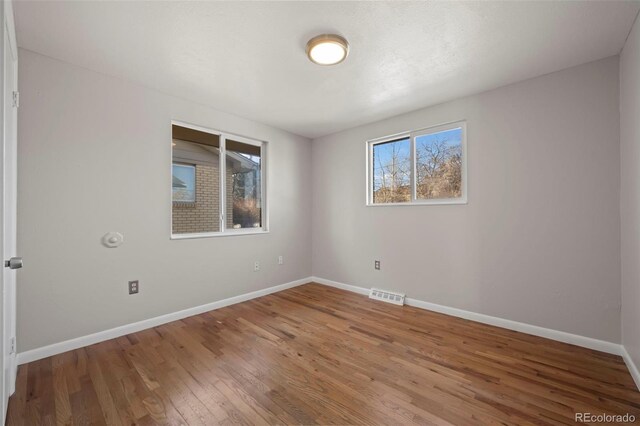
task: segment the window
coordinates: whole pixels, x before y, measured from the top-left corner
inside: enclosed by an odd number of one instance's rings
[[[422,204],[457,204],[466,203],[466,126],[463,121],[375,140],[367,142],[368,162],[367,205]]]
[[[174,123],[172,127],[172,237],[177,238],[252,233],[266,231],[264,161],[266,143],[246,138],[187,125]]]

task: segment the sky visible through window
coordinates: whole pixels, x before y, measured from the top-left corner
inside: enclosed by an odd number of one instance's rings
[[[192,201],[195,197],[195,167],[175,164],[172,165],[173,180],[172,185],[174,197],[174,201]]]
[[[253,155],[249,154],[241,153],[239,154],[259,165],[261,160],[260,156]]]
[[[456,128],[454,129],[448,130],[436,133],[429,134],[418,136],[416,139],[416,149],[419,150],[422,146],[426,147],[428,145],[432,146],[438,142],[444,142],[446,146],[452,147],[461,146],[462,130],[461,128]]]
[[[386,186],[388,187],[393,183],[401,185],[409,185],[410,173],[410,157],[410,138],[406,138],[395,141],[382,143],[374,145],[373,150],[374,184],[374,191]]]

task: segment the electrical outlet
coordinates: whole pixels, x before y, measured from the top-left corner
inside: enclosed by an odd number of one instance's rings
[[[259,261],[255,261],[254,264],[254,271],[259,271],[260,269],[260,263]]]
[[[283,263],[283,257],[281,254],[278,258],[278,263],[279,265],[283,265],[284,261]]]
[[[135,281],[130,281],[128,282],[129,294],[135,294],[139,293],[139,281],[137,280],[133,280]]]
[[[375,260],[374,263],[374,267],[376,270],[380,270],[381,269],[380,265],[380,261],[379,260]]]

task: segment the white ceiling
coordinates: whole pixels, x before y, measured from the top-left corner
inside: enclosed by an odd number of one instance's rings
[[[129,80],[308,137],[317,137],[362,124],[619,53],[640,6],[640,2],[198,2],[101,2],[17,1],[15,7],[18,41],[21,47],[94,70]],[[336,32],[348,38],[352,49],[346,61],[334,67],[319,67],[305,57],[304,47],[308,38],[324,32]]]

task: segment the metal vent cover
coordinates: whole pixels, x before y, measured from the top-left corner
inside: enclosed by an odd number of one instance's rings
[[[379,289],[375,288],[371,288],[369,295],[369,298],[381,301],[398,305],[404,305],[405,295],[404,293],[393,292],[393,291]]]

